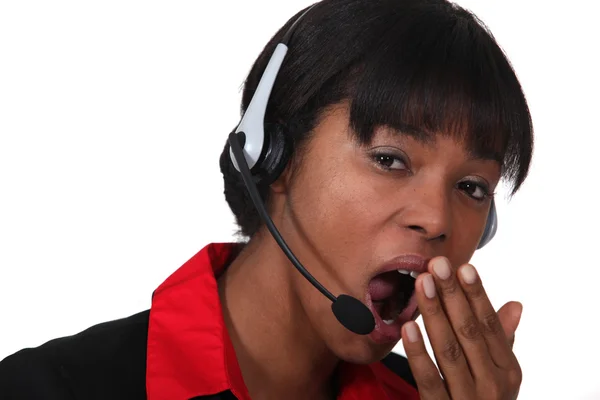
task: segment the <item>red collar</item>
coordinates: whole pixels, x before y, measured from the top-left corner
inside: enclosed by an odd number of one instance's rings
[[[235,243],[216,243],[207,246],[195,255],[158,287],[153,296],[149,323],[147,353],[147,390],[148,400],[188,400],[197,396],[212,395],[229,390],[240,400],[250,400],[222,315],[215,276],[219,274],[232,256]],[[341,369],[341,390],[337,400],[351,400],[418,399],[417,391],[380,363],[363,366],[344,363]]]

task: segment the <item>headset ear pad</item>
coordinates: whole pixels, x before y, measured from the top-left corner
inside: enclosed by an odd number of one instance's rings
[[[264,146],[265,150],[258,162],[252,170],[256,183],[265,186],[269,185],[276,181],[284,170],[289,160],[291,153],[291,144],[289,139],[287,138],[284,126],[280,124],[264,124],[265,140]]]
[[[493,199],[491,204],[487,219],[486,226],[477,249],[480,249],[490,242],[496,234],[498,223],[497,213],[494,200]]]

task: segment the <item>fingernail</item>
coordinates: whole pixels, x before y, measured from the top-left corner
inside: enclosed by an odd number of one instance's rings
[[[460,271],[461,276],[465,283],[470,284],[471,284],[475,283],[477,279],[477,275],[476,271],[474,267],[468,264],[464,266],[463,266]]]
[[[451,271],[449,263],[447,259],[443,257],[440,257],[435,260],[433,265],[433,269],[435,273],[440,279],[444,280],[449,278],[451,274]]]
[[[410,343],[414,343],[418,341],[420,338],[419,329],[416,323],[414,322],[409,322],[404,325],[405,326],[406,334]]]
[[[431,299],[435,297],[436,291],[435,285],[434,282],[432,275],[428,274],[426,274],[422,281],[423,283],[423,288],[426,296]]]

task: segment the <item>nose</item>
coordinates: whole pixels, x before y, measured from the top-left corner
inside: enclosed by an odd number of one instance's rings
[[[419,194],[416,191],[411,198],[409,204],[405,203],[401,213],[399,213],[400,218],[398,222],[404,228],[415,232],[427,241],[437,241],[442,242],[446,241],[450,233],[451,227],[451,221],[450,210],[448,204],[448,200],[440,191],[426,191]]]

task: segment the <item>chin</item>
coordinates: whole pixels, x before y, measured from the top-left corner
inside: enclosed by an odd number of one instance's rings
[[[357,336],[351,333],[349,334],[355,337],[351,339],[343,342],[333,339],[334,344],[330,348],[337,357],[343,361],[355,364],[369,364],[380,361],[388,355],[393,349],[397,343],[391,342],[380,344],[374,342],[367,336]]]

